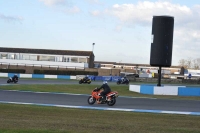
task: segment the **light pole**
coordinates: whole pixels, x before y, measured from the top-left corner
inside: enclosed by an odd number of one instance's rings
[[[93,53],[95,43],[91,44],[93,45],[92,50]]]

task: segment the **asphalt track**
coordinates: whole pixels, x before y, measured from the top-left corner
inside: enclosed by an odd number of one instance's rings
[[[164,99],[142,98],[120,97],[117,98],[117,103],[113,106],[109,106],[105,104],[100,104],[88,105],[87,102],[88,95],[77,95],[62,93],[46,93],[17,91],[12,91],[0,90],[0,103],[15,103],[31,103],[43,105],[53,105],[72,106],[87,107],[89,106],[93,108],[110,108],[111,110],[120,109],[132,110],[136,109],[139,110],[143,110],[143,111],[140,112],[145,112],[144,110],[147,110],[146,112],[153,112],[153,113],[162,111],[175,112],[191,112],[195,113],[196,112],[199,116],[200,114],[200,101],[196,100],[178,100]],[[65,80],[60,80],[30,79],[20,79],[19,85],[20,84],[75,84],[79,83],[77,81]],[[6,80],[5,78],[0,78],[0,84],[5,84]],[[92,82],[92,84],[101,84],[101,82]],[[3,86],[1,86],[2,90]],[[185,114],[189,114],[191,113],[187,113]]]

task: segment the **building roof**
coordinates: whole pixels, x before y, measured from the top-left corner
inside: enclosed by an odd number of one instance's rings
[[[40,54],[46,54],[61,55],[68,55],[83,56],[94,56],[93,52],[91,51],[83,51],[67,50],[61,50],[45,49],[37,49],[21,48],[12,48],[4,47],[0,47],[0,52],[4,52],[17,53],[25,53]]]

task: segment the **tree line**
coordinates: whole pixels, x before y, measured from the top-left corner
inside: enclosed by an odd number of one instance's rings
[[[186,69],[192,69],[199,70],[200,68],[200,58],[192,59],[193,58],[189,58],[187,59],[181,59],[179,62],[179,66],[181,66],[185,68]]]

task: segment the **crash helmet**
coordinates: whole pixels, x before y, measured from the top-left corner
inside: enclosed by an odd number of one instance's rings
[[[103,84],[107,84],[107,81],[103,81]]]

